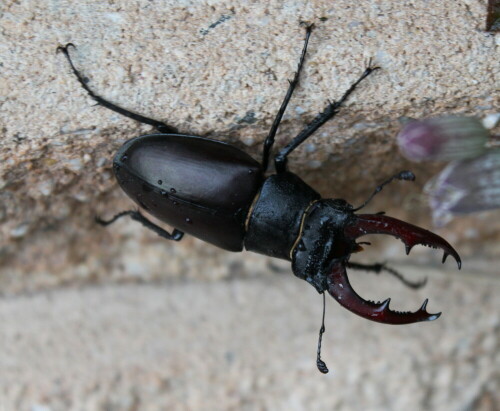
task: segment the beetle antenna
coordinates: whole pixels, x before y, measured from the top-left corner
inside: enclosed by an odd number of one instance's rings
[[[414,181],[416,177],[415,176],[411,171],[405,170],[398,173],[382,183],[383,184],[378,185],[374,191],[366,201],[360,206],[352,210],[354,212],[359,210],[366,206],[373,198],[373,197],[381,191],[382,191],[383,187],[390,183],[394,180],[399,180]]]
[[[321,358],[321,346],[323,333],[325,332],[325,327],[324,323],[325,319],[325,309],[326,305],[325,296],[324,290],[322,293],[323,297],[323,305],[322,324],[319,333],[319,335],[317,353],[317,360],[316,362],[318,370],[322,373],[325,374],[329,372],[329,370],[326,364]]]

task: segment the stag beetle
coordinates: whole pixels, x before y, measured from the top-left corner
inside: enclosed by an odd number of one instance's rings
[[[381,184],[361,206],[355,208],[343,199],[322,199],[320,195],[295,174],[287,170],[287,157],[320,127],[335,116],[348,97],[363,80],[379,68],[369,64],[362,74],[338,100],[329,102],[324,111],[316,116],[294,139],[274,156],[276,173],[265,177],[271,151],[280,122],[299,80],[313,26],[306,27],[306,35],[297,70],[289,85],[286,95],[264,143],[262,159],[260,163],[244,152],[229,144],[204,137],[182,134],[170,125],[133,113],[110,102],[95,94],[72,62],[68,50],[72,43],[57,49],[63,52],[80,84],[97,103],[122,115],[153,126],[159,133],[136,137],[126,142],[118,151],[113,162],[114,173],[119,184],[128,196],[150,214],[176,228],[170,233],[154,224],[138,211],[132,210],[119,213],[109,220],[95,219],[102,225],[108,225],[124,216],[129,216],[166,239],[178,241],[187,233],[229,251],[247,250],[290,261],[295,275],[311,284],[324,297],[326,291],[345,308],[369,320],[391,324],[404,324],[437,319],[441,313],[431,314],[426,311],[427,299],[416,312],[397,312],[389,308],[389,299],[377,303],[365,300],[352,289],[345,268],[361,269],[374,272],[387,271],[416,289],[423,283],[409,283],[397,272],[381,264],[366,265],[350,262],[351,254],[362,250],[361,244],[370,244],[356,241],[359,237],[369,234],[389,234],[404,241],[407,255],[415,244],[421,244],[444,250],[443,263],[450,253],[461,267],[460,257],[450,244],[434,233],[383,214],[357,214],[384,186],[394,180],[414,180],[415,176],[410,171],[402,171]],[[323,322],[319,333],[317,365],[321,372],[328,372],[326,365],[320,358],[321,340],[324,329],[324,308],[323,304]]]

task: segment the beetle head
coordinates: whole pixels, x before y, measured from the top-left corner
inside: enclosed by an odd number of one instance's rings
[[[343,200],[320,200],[310,207],[303,222],[300,238],[292,252],[292,267],[295,275],[309,282],[321,293],[327,291],[337,301],[347,309],[365,318],[384,323],[401,324],[438,319],[439,314],[429,314],[426,310],[427,299],[418,311],[405,313],[393,311],[389,307],[390,299],[377,303],[365,300],[354,291],[349,282],[346,271],[351,254],[362,249],[356,241],[359,237],[369,234],[386,234],[401,239],[405,245],[407,255],[416,243],[435,248],[440,248],[444,251],[443,263],[448,255],[452,255],[460,268],[461,262],[459,255],[448,242],[439,236],[429,231],[397,219],[380,214],[355,214],[352,206]]]

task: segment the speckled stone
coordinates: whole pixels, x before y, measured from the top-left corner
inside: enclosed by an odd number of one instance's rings
[[[490,410],[498,401],[498,298],[499,219],[496,211],[456,220],[439,232],[458,248],[464,260],[464,274],[432,272],[437,279],[427,289],[408,299],[411,309],[429,295],[432,307],[447,312],[437,323],[392,328],[364,321],[332,305],[323,355],[333,372],[324,378],[313,367],[321,306],[313,288],[291,277],[288,263],[249,253],[231,254],[187,236],[179,245],[163,241],[134,222],[123,220],[106,229],[95,225],[94,215],[106,217],[134,206],[116,186],[110,164],[116,149],[129,138],[152,130],[96,105],[77,83],[57,46],[73,42],[72,59],[97,93],[121,106],[168,123],[182,131],[232,142],[259,159],[263,142],[295,70],[304,35],[301,20],[315,24],[303,75],[276,138],[277,146],[283,146],[323,109],[328,99],[337,99],[361,73],[370,57],[382,68],[360,85],[339,114],[290,157],[289,167],[326,196],[339,196],[359,205],[380,181],[399,170],[410,168],[417,174],[417,184],[395,183],[375,199],[368,212],[380,211],[431,228],[421,188],[440,165],[410,165],[396,151],[395,138],[402,119],[457,113],[492,119],[499,113],[499,34],[485,33],[486,1],[439,2],[372,0],[358,4],[348,0],[276,1],[151,1],[113,2],[41,0],[37,2],[5,2],[0,8],[0,307],[2,350],[0,356],[0,407],[9,411],[216,409],[369,409]],[[362,257],[433,266],[439,259],[432,250],[416,249],[407,258],[399,241],[375,243]],[[380,287],[378,277],[361,276],[355,287],[405,302],[400,288]]]
[[[430,297],[429,310],[444,312],[437,321],[403,326],[390,326],[366,321],[345,310],[328,297],[322,357],[331,369],[329,375],[320,374],[315,365],[317,337],[321,319],[321,298],[311,286],[289,274],[272,274],[256,267],[251,278],[205,283],[198,281],[100,286],[46,292],[0,300],[0,336],[2,346],[0,382],[3,410],[32,410],[42,406],[51,411],[86,410],[249,410],[262,409],[285,410],[458,410],[493,411],[499,400],[500,383],[498,379],[500,338],[500,286],[497,278],[467,270],[461,272],[427,269],[428,287],[415,293],[388,277],[357,273],[351,276],[354,286],[364,297],[376,299],[392,296],[393,309],[416,309],[425,297]],[[422,277],[424,270],[401,266],[406,275],[415,278]]]

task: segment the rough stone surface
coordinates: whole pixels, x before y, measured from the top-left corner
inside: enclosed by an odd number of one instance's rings
[[[314,290],[302,282],[264,275],[269,272],[290,272],[286,263],[247,253],[231,255],[190,237],[171,245],[131,221],[122,221],[104,230],[93,223],[94,214],[109,216],[132,205],[115,184],[111,168],[112,155],[125,140],[152,130],[96,105],[80,87],[56,46],[74,42],[73,60],[97,93],[123,107],[168,123],[182,131],[230,141],[259,159],[261,147],[295,69],[305,33],[299,22],[315,22],[303,76],[278,133],[277,146],[283,146],[323,109],[327,99],[339,98],[372,56],[382,69],[362,83],[335,120],[326,125],[290,157],[290,168],[325,195],[361,202],[379,181],[401,169],[412,168],[419,177],[416,185],[397,183],[383,191],[370,206],[370,212],[385,210],[395,216],[430,228],[430,220],[420,188],[442,165],[409,164],[397,154],[394,140],[402,119],[456,113],[485,117],[499,112],[499,34],[485,33],[486,0],[446,2],[370,0],[359,5],[347,0],[279,1],[144,1],[112,2],[41,0],[37,2],[4,1],[0,6],[0,310],[2,336],[0,410],[216,409],[494,409],[498,380],[499,309],[494,290],[498,289],[499,223],[497,211],[456,220],[440,231],[464,256],[464,273],[454,276],[442,275],[418,296],[428,296],[447,313],[437,323],[402,327],[385,327],[360,320],[340,309],[331,317],[324,356],[334,372],[325,379],[314,370],[314,348],[320,309]],[[431,249],[415,249],[408,259],[398,241],[375,244],[361,257],[431,267],[440,259]],[[355,286],[373,292],[380,286],[377,278],[361,279]],[[401,289],[387,285],[373,299],[399,294]],[[454,270],[450,261],[444,269]]]
[[[358,274],[350,277],[362,296],[377,299],[393,295],[392,308],[415,309],[425,297],[430,297],[429,310],[444,311],[438,321],[399,327],[372,323],[354,316],[328,298],[326,326],[322,356],[331,370],[325,377],[315,367],[316,342],[321,316],[321,299],[313,288],[288,274],[276,275],[257,270],[255,278],[212,283],[190,282],[74,288],[3,299],[0,303],[2,354],[0,389],[5,410],[252,410],[470,410],[493,411],[500,400],[500,356],[499,283],[496,278],[467,271],[461,273],[428,269],[429,283],[428,288],[414,293],[389,278]],[[421,276],[422,271],[400,266],[412,279]]]

